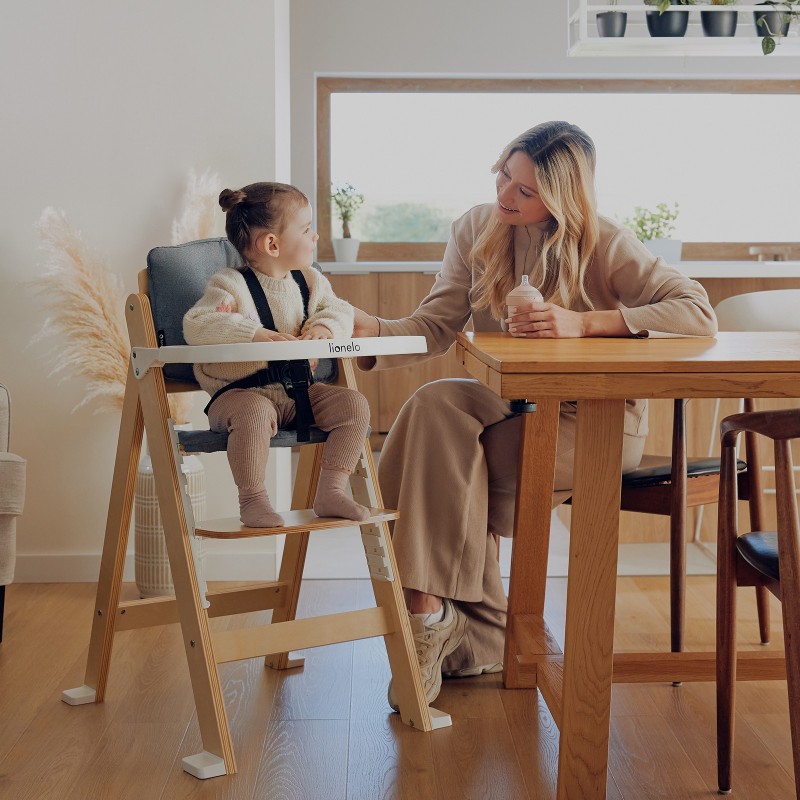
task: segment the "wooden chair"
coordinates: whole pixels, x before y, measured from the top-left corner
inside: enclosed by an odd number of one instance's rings
[[[717,698],[718,778],[720,791],[727,794],[731,788],[731,765],[734,741],[735,691],[737,672],[736,631],[736,587],[754,585],[769,591],[781,600],[783,621],[788,693],[796,792],[800,799],[800,526],[790,444],[791,440],[800,438],[800,409],[738,414],[728,417],[721,423],[722,462],[719,503],[717,603]],[[734,451],[740,432],[753,436],[764,436],[774,441],[777,520],[777,532],[766,532],[760,527],[738,536],[737,502],[738,498]]]
[[[687,509],[718,501],[720,460],[710,454],[700,458],[687,458],[686,431],[686,400],[676,400],[674,404],[671,457],[652,455],[645,455],[639,469],[622,477],[621,510],[670,516],[670,589],[671,651],[678,652],[683,650],[685,604],[686,540]],[[800,306],[800,290],[786,290],[782,289],[749,293],[733,296],[720,302],[715,309],[720,331],[765,331],[798,330],[797,311]],[[741,498],[749,500],[751,528],[761,530],[761,470],[753,438],[747,435],[745,461],[737,461]],[[768,592],[764,587],[756,586],[760,639],[763,645],[770,642]],[[753,400],[743,399],[743,411],[755,412]],[[715,429],[719,410],[717,401],[713,425]]]
[[[64,692],[61,698],[71,706],[104,701],[115,632],[179,622],[184,643],[203,747],[202,752],[183,759],[184,770],[201,779],[237,771],[217,664],[266,655],[266,665],[279,670],[302,665],[289,657],[289,651],[382,635],[386,645],[401,717],[406,724],[427,731],[450,724],[450,717],[427,706],[387,524],[398,512],[383,509],[368,438],[351,483],[354,499],[372,509],[372,515],[360,528],[377,607],[295,620],[309,531],[355,526],[354,521],[316,517],[310,509],[316,492],[325,432],[312,428],[311,442],[301,448],[291,510],[281,512],[287,524],[273,529],[246,528],[236,519],[195,521],[181,465],[181,444],[188,452],[225,450],[226,435],[208,431],[176,432],[169,411],[167,392],[197,390],[191,370],[191,362],[258,361],[292,358],[329,358],[331,352],[359,354],[425,352],[423,337],[246,344],[187,347],[182,336],[182,316],[202,294],[208,278],[224,266],[242,266],[237,253],[224,238],[153,250],[148,257],[148,271],[140,274],[140,293],[129,296],[125,310],[132,352],[125,394],[84,685]],[[119,602],[137,467],[142,441],[146,429],[175,592],[174,596],[127,602]],[[278,580],[238,589],[208,591],[197,551],[200,536],[229,539],[288,534]],[[273,609],[271,625],[212,631],[208,619],[266,609]],[[350,360],[341,360],[329,379],[355,388],[354,371]],[[295,431],[279,431],[270,446],[298,446]]]
[[[686,428],[686,399],[674,400],[671,457],[645,454],[640,465],[636,470],[622,476],[620,510],[670,516],[670,616],[671,652],[683,651],[684,633],[686,569],[686,531],[687,509],[718,501],[720,460],[714,457],[692,458],[687,457]],[[742,483],[742,497],[750,500],[751,525],[760,526],[761,513],[760,468],[757,459],[757,453],[747,448],[746,461],[736,460]],[[759,628],[762,643],[769,642],[769,622],[766,590],[758,589]],[[753,401],[748,399],[744,401],[746,410],[753,411]]]

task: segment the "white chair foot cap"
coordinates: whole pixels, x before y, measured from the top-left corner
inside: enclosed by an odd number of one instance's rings
[[[452,726],[452,720],[451,715],[447,713],[431,707],[429,709],[432,725],[432,729],[435,730]]]
[[[83,684],[82,686],[72,689],[62,691],[62,701],[70,705],[80,705],[96,702],[96,689]]]
[[[718,789],[718,794],[721,795],[730,795],[732,791],[731,789],[726,790]]]
[[[202,780],[225,775],[226,771],[223,758],[203,750],[202,752],[195,755],[186,757],[182,759],[183,769],[188,773],[197,778]]]

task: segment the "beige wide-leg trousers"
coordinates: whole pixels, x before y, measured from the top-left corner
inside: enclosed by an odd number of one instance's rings
[[[465,640],[443,663],[443,671],[503,662],[507,602],[500,575],[494,534],[512,536],[521,417],[511,414],[509,403],[475,380],[445,379],[422,386],[403,406],[383,446],[378,473],[385,507],[400,509],[400,517],[394,524],[393,543],[403,586],[455,601],[468,620]],[[571,492],[576,422],[574,406],[563,403],[559,425],[553,507],[561,503]],[[641,459],[645,438],[626,435],[623,447],[623,472],[637,467]]]

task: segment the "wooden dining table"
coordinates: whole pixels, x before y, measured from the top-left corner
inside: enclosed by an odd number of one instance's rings
[[[719,333],[715,338],[519,339],[504,333],[460,333],[457,340],[458,357],[467,371],[522,413],[504,667],[505,688],[538,688],[560,730],[557,800],[592,800],[606,796],[610,711],[612,681],[681,680],[714,680],[714,653],[613,654],[624,413],[626,399],[715,397],[800,398],[800,333]],[[577,413],[564,641],[563,652],[544,619],[547,562],[560,402],[576,401]],[[739,678],[780,677],[784,668],[782,654],[758,652],[740,655]]]

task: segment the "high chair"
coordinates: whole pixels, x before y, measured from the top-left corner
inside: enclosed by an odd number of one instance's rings
[[[148,256],[148,269],[139,275],[140,293],[128,296],[125,311],[132,351],[126,386],[84,685],[63,692],[63,702],[73,705],[104,701],[115,632],[179,622],[184,643],[203,747],[201,752],[183,759],[183,769],[198,778],[209,778],[237,771],[217,664],[266,655],[266,666],[281,670],[302,665],[302,659],[290,659],[290,651],[377,636],[384,636],[402,722],[426,731],[452,724],[448,715],[427,706],[387,524],[399,514],[383,508],[368,438],[351,481],[354,500],[372,509],[372,516],[359,525],[377,607],[299,620],[295,618],[310,531],[356,526],[352,520],[317,517],[310,508],[316,492],[325,432],[311,428],[311,441],[302,446],[290,511],[282,511],[284,527],[259,529],[243,527],[237,519],[195,521],[181,466],[181,447],[187,452],[224,451],[227,435],[206,431],[175,431],[167,399],[168,392],[198,391],[191,368],[192,362],[259,361],[302,358],[326,359],[314,377],[356,388],[351,360],[330,361],[331,354],[353,356],[426,351],[424,337],[405,337],[240,344],[186,347],[182,334],[182,316],[199,299],[210,276],[225,266],[242,266],[240,256],[225,238],[154,249]],[[147,437],[175,592],[174,596],[119,602],[138,461],[145,429]],[[200,537],[229,539],[287,534],[278,580],[244,588],[208,590],[198,552]],[[271,625],[211,631],[209,618],[265,610],[273,609]],[[298,446],[296,432],[280,430],[270,446]]]

